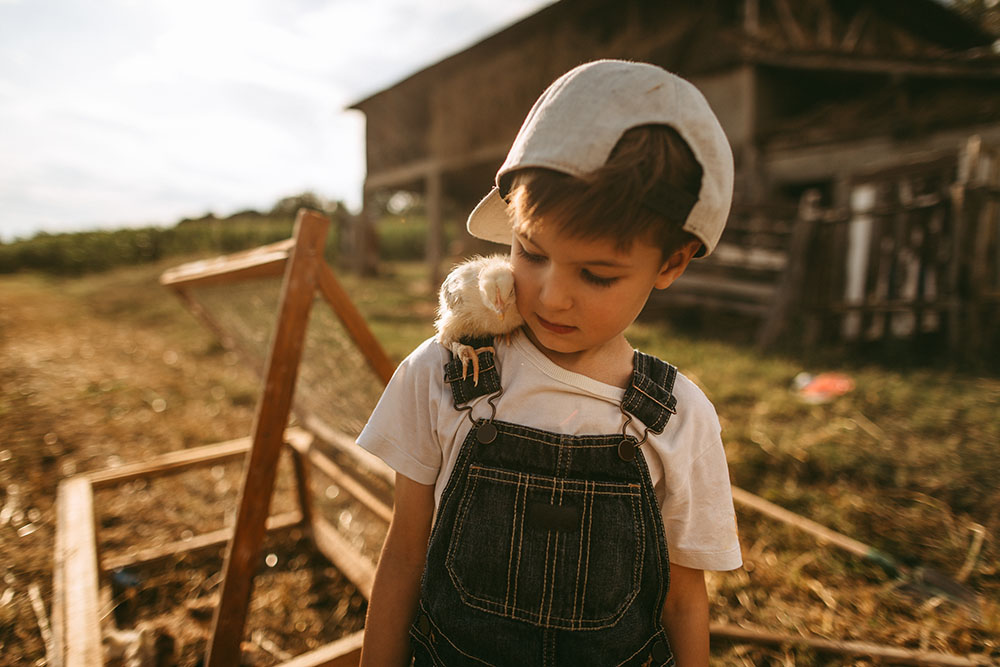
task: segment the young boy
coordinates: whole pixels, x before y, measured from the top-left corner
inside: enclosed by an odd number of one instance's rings
[[[634,350],[623,335],[654,289],[667,289],[694,258],[711,252],[722,233],[732,197],[733,160],[725,135],[702,95],[689,83],[657,67],[641,63],[598,61],[573,69],[550,86],[530,111],[490,192],[471,214],[467,228],[477,237],[510,245],[518,310],[526,324],[511,340],[473,341],[496,351],[481,353],[478,384],[463,378],[460,362],[431,338],[401,363],[358,442],[397,470],[395,509],[374,581],[362,658],[364,665],[435,665],[708,665],[708,603],[703,570],[733,570],[741,565],[728,473],[716,413],[705,395],[673,367]]]

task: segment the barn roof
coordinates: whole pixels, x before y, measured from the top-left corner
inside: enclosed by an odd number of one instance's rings
[[[966,19],[957,12],[933,0],[829,0],[833,10],[844,16],[854,15],[866,7],[885,20],[899,25],[914,34],[949,51],[965,51],[990,46],[996,38],[981,27]],[[483,58],[516,44],[526,36],[544,28],[546,23],[557,21],[566,13],[579,12],[609,3],[615,0],[561,0],[540,10],[460,51],[420,70],[400,81],[353,103],[347,108],[363,110],[402,84],[418,87],[439,77],[455,67],[460,67],[477,58]],[[777,55],[774,49],[752,49],[744,51],[744,57],[752,61],[773,62]],[[709,11],[735,13],[740,2],[733,0],[715,0],[705,3]],[[804,60],[800,61],[800,66],[822,68],[826,59]]]

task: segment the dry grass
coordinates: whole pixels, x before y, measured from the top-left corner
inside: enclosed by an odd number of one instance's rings
[[[801,404],[787,388],[801,367],[794,359],[758,355],[741,347],[644,324],[631,331],[633,343],[676,364],[703,387],[720,411],[734,483],[907,561],[931,566],[979,591],[982,610],[977,618],[945,598],[907,589],[875,565],[836,550],[769,519],[739,509],[745,569],[709,577],[714,619],[756,628],[1000,658],[1000,550],[994,538],[1000,527],[1000,491],[994,477],[1000,465],[1000,380],[917,369],[846,366],[858,388],[830,405]],[[75,281],[20,275],[0,279],[0,506],[12,508],[0,520],[0,665],[30,664],[43,660],[44,649],[26,591],[33,582],[50,601],[54,492],[63,475],[147,458],[154,454],[238,437],[249,433],[259,381],[205,332],[154,280],[163,266],[120,270]],[[276,650],[294,654],[358,627],[364,610],[360,596],[293,530],[269,540],[256,590],[249,627],[260,648],[251,656],[262,665],[277,661]],[[113,552],[216,528],[231,520],[240,471],[229,465],[102,490],[96,498],[102,549]],[[172,627],[182,664],[192,664],[204,646],[208,608],[218,585],[219,554],[210,552],[134,572],[139,584],[111,592],[107,611]],[[373,281],[344,280],[392,356],[399,358],[431,332],[433,297],[414,265],[398,265],[392,275]],[[713,648],[713,665],[839,665],[872,663],[840,656],[718,642]],[[336,489],[321,491],[328,514],[347,527],[368,523],[338,504]],[[274,510],[290,509],[288,471],[280,473]],[[979,525],[987,536],[980,550],[973,549]]]

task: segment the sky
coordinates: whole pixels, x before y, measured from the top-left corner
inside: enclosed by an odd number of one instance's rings
[[[222,215],[249,208],[267,211],[280,198],[309,190],[357,209],[364,175],[364,116],[344,108],[550,4],[552,0],[111,0],[0,0],[0,241],[7,242],[45,232],[169,224],[210,212]]]

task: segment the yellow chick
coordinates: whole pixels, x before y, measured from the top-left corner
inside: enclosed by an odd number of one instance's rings
[[[437,341],[452,351],[462,362],[464,380],[470,361],[473,368],[474,384],[478,385],[479,363],[477,354],[485,350],[495,351],[492,346],[476,349],[458,342],[464,337],[496,336],[501,335],[508,336],[524,323],[516,307],[514,281],[511,263],[506,255],[475,256],[456,266],[443,282],[439,294],[438,314],[435,324]]]

